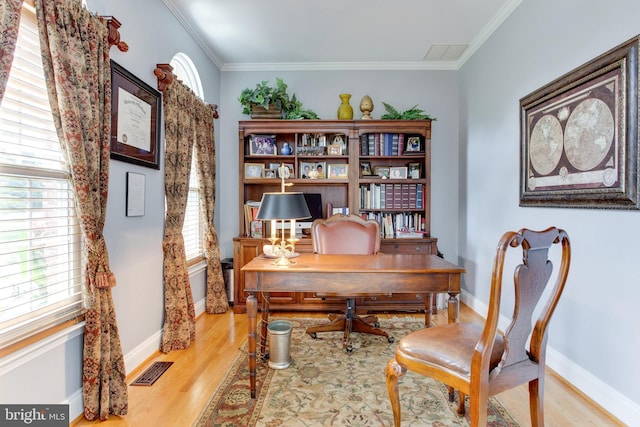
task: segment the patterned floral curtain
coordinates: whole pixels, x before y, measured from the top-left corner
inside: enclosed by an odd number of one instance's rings
[[[200,186],[200,199],[206,222],[205,237],[205,256],[207,263],[206,311],[211,314],[227,312],[229,306],[221,268],[219,244],[214,222],[215,192],[215,166],[214,109],[202,102],[196,100],[196,130],[197,136],[196,155]]]
[[[19,25],[23,0],[3,0],[0,4],[0,96],[0,104],[3,97],[10,71],[15,49],[19,29]]]
[[[107,22],[84,9],[80,0],[35,0],[45,77],[52,111],[60,142],[70,168],[80,222],[86,245],[86,280],[87,310],[85,316],[83,367],[84,416],[90,420],[105,420],[112,414],[122,416],[128,412],[128,396],[125,368],[110,287],[115,286],[115,277],[110,270],[106,243],[103,234],[107,204],[110,148],[111,86]]]
[[[195,312],[193,298],[190,286],[184,243],[182,232],[188,195],[190,169],[195,137],[193,114],[195,96],[191,90],[179,81],[175,81],[163,91],[163,101],[165,124],[165,188],[166,206],[165,231],[163,243],[164,257],[164,276],[165,314],[161,350],[166,353],[175,350],[186,349],[195,338]]]

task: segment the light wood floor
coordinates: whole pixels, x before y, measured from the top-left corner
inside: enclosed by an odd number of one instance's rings
[[[247,314],[233,314],[230,309],[226,314],[216,315],[202,314],[197,321],[197,339],[189,349],[165,354],[158,353],[141,366],[131,371],[126,381],[131,384],[153,361],[174,361],[173,365],[151,386],[129,386],[129,414],[124,417],[111,416],[106,422],[90,422],[81,417],[73,421],[71,426],[84,426],[98,424],[102,426],[161,427],[170,426],[174,427],[191,426],[225,375],[238,353],[238,349],[247,338]],[[587,399],[579,392],[565,383],[553,371],[548,371],[545,390],[545,425],[551,427],[624,426]],[[498,398],[521,426],[530,426],[527,386],[521,387],[499,394]],[[483,321],[480,317],[467,307],[461,304],[460,321]],[[324,318],[326,314],[294,313],[277,313],[281,316]],[[433,317],[435,323],[446,324],[446,312],[442,311]],[[384,318],[393,315],[379,315],[384,326]],[[381,376],[385,367],[381,367]]]

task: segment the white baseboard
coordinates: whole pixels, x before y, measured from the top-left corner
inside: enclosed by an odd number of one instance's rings
[[[629,426],[640,426],[640,406],[590,373],[555,350],[551,346],[547,346],[547,366],[554,371],[566,381],[575,387],[611,414]],[[488,306],[467,292],[463,290],[460,299],[474,311],[484,317],[488,311]],[[498,327],[504,330],[508,323],[508,319],[501,316]]]
[[[162,333],[162,328],[138,346],[124,356],[126,371],[131,372],[143,363],[161,347]],[[196,315],[197,316],[205,311],[205,297],[198,302],[194,303],[194,307]]]
[[[134,370],[160,349],[162,334],[162,330],[159,330],[138,346],[124,356],[126,372],[128,373]],[[72,420],[82,415],[84,409],[82,388],[70,395],[67,401],[62,403],[71,405],[69,407],[70,417]],[[205,311],[206,299],[204,298],[193,305],[197,316]]]
[[[83,414],[84,410],[83,397],[83,392],[81,387],[71,395],[68,398],[65,402],[60,402],[63,404],[69,404],[69,411],[70,421],[74,420]]]

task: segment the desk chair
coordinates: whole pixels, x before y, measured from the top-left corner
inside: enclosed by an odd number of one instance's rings
[[[318,219],[313,222],[311,232],[314,253],[323,254],[349,254],[353,255],[376,254],[380,249],[380,237],[379,224],[374,220],[365,220],[356,215],[346,215],[338,214],[326,219]],[[343,346],[350,353],[353,349],[349,341],[350,332],[359,332],[373,334],[387,337],[389,342],[393,342],[394,338],[385,331],[379,328],[378,317],[371,315],[361,317],[357,315],[356,308],[355,295],[344,295],[346,299],[346,310],[344,315],[329,314],[329,323],[311,326],[306,329],[306,333],[316,340],[318,332],[344,331]],[[324,297],[329,295],[319,295]]]
[[[503,235],[497,248],[493,268],[488,314],[484,326],[472,323],[457,323],[420,330],[409,334],[399,341],[394,359],[389,361],[385,370],[387,385],[394,417],[394,426],[400,427],[401,419],[398,380],[407,370],[431,377],[448,385],[450,402],[454,400],[454,388],[459,391],[458,413],[464,414],[465,395],[469,396],[470,421],[472,427],[486,425],[488,396],[496,394],[524,383],[528,383],[531,421],[533,427],[544,427],[543,406],[545,363],[548,324],[560,298],[568,275],[570,260],[570,241],[565,231],[554,227],[540,232],[523,229],[518,232],[508,232]],[[516,267],[514,277],[515,299],[512,319],[504,334],[498,332],[503,266],[507,248],[522,246],[522,263]],[[555,283],[533,327],[533,313],[552,275],[553,266],[549,258],[549,250],[553,244],[562,244],[561,263],[555,275]]]

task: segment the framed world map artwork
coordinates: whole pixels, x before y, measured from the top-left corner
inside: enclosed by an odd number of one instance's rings
[[[640,37],[635,37],[535,91],[520,100],[521,153],[520,170],[520,206],[639,209],[638,168],[638,89],[638,56]]]

